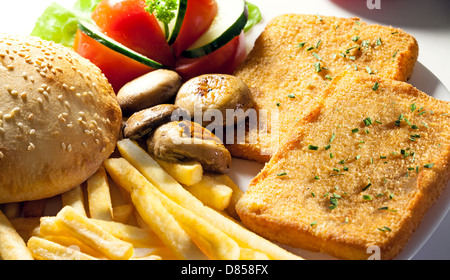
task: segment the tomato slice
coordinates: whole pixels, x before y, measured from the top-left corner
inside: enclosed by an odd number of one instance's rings
[[[183,22],[176,40],[172,45],[173,52],[177,57],[185,50],[201,37],[202,34],[207,31],[215,17],[218,9],[217,4],[215,0],[189,0],[187,6],[186,13]]]
[[[145,10],[146,5],[144,0],[102,0],[93,11],[92,18],[99,28],[104,34],[130,48],[168,67],[173,67],[175,64],[175,59],[172,50],[167,42],[163,32],[154,16]]]
[[[79,30],[78,29],[75,39],[74,45],[73,47],[76,52],[96,65],[97,65],[108,79],[116,93],[120,90],[120,88],[128,82],[153,70],[153,69],[130,58],[112,50],[86,35]]]
[[[231,74],[235,71],[239,64],[245,60],[246,56],[246,48],[244,31],[242,31],[240,35],[221,48],[205,56],[198,58],[192,58],[178,57],[176,65],[176,70],[185,82],[191,78],[204,74],[215,74],[213,73]]]

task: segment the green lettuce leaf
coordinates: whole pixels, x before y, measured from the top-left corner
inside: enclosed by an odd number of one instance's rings
[[[53,41],[72,48],[75,36],[78,26],[78,19],[90,20],[90,17],[93,10],[100,1],[101,0],[77,0],[72,10],[55,3],[50,4],[43,13],[37,20],[33,29],[30,35],[39,37],[45,40]]]
[[[247,23],[244,28],[244,32],[248,32],[251,28],[262,20],[262,17],[259,8],[255,5],[247,1],[246,1],[248,9],[248,19]]]

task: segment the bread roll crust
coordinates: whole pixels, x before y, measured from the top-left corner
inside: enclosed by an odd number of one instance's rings
[[[114,91],[105,77],[96,66],[70,49],[58,44],[33,37],[0,36],[0,168],[2,175],[0,179],[0,203],[40,199],[56,195],[68,190],[84,181],[97,170],[104,160],[112,154],[119,136],[122,116]]]

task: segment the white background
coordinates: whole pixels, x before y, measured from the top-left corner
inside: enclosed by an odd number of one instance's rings
[[[377,23],[401,28],[415,37],[419,43],[419,62],[434,74],[446,88],[450,90],[450,15],[450,0],[381,0],[381,9],[369,10],[366,5],[366,0],[251,0],[249,1],[260,6],[263,14],[270,9],[270,16],[289,12],[296,13],[329,15],[347,17],[359,17],[367,23]],[[33,28],[35,20],[51,2],[56,2],[70,8],[75,0],[1,0],[2,14],[0,18],[0,33],[10,33],[28,35]],[[413,259],[450,259],[450,214],[448,214],[434,233]],[[249,38],[255,38],[257,34],[263,27],[259,26]]]

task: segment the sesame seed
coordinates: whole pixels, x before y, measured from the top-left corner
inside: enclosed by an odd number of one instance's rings
[[[67,151],[70,152],[72,151],[72,147],[70,143],[67,147]]]
[[[3,152],[0,151],[0,159],[4,158],[4,156]]]
[[[27,149],[29,150],[27,151],[30,151],[34,149],[35,149],[35,145],[34,144],[30,142]]]
[[[66,149],[66,144],[64,143],[61,144],[62,149],[66,150],[64,149]]]
[[[30,135],[34,135],[36,132],[36,130],[35,129],[31,129],[29,132]]]

